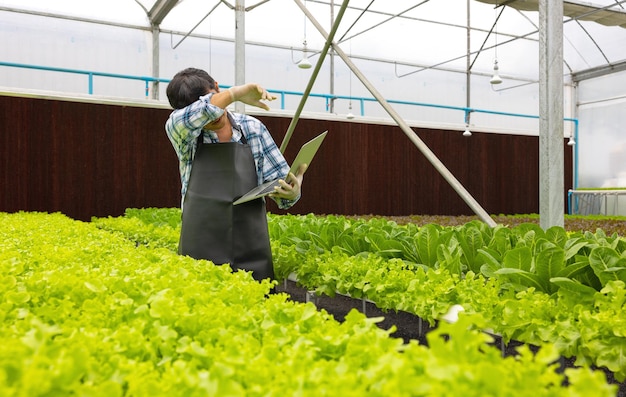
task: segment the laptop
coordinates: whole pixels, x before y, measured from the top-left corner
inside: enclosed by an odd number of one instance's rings
[[[297,171],[302,164],[306,164],[310,166],[312,160],[322,143],[328,131],[326,131],[304,144],[299,151],[291,167],[289,172],[296,174]],[[278,179],[266,182],[254,188],[235,201],[233,204],[235,205],[247,202],[270,194],[274,192],[276,186],[280,186]]]

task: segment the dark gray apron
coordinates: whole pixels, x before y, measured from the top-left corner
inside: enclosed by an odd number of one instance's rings
[[[201,133],[193,162],[188,188],[184,199],[179,253],[198,259],[207,259],[218,265],[229,263],[233,270],[240,269],[251,271],[255,280],[262,280],[268,278],[274,279],[274,275],[267,221],[265,200],[259,199],[233,206],[233,202],[258,184],[256,168],[252,152],[242,133],[242,143],[233,142],[204,144]]]

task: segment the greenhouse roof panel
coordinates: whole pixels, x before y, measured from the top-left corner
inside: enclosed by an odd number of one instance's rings
[[[399,74],[406,69],[435,69],[465,72],[469,58],[472,72],[491,73],[496,52],[503,73],[524,79],[536,79],[539,23],[538,0],[420,0],[350,0],[334,40],[354,58],[378,59],[383,62],[401,64]],[[216,38],[225,42],[235,40],[235,0],[111,0],[105,1],[63,0],[0,0],[0,10],[21,10],[25,13],[69,19],[92,21],[150,31],[154,24],[182,51],[187,48],[186,35]],[[626,42],[626,0],[595,0],[591,3],[574,0],[568,0],[564,3],[564,57],[566,73],[575,73],[593,68],[606,67],[626,59],[626,49],[621,43]],[[245,42],[257,45],[299,51],[306,39],[310,52],[319,52],[326,41],[293,0],[245,0]],[[342,5],[342,0],[300,0],[327,32]]]
[[[592,21],[607,26],[618,26],[626,28],[626,11],[623,5],[624,1],[601,1],[601,4],[594,4],[586,2],[567,0],[563,2],[563,12],[565,16],[579,20]],[[476,0],[478,1],[499,6],[506,6],[523,11],[538,11],[539,5],[539,0]]]

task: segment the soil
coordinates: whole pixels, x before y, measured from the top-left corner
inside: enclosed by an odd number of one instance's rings
[[[609,236],[615,233],[621,236],[626,236],[626,217],[620,216],[611,217],[607,216],[570,216],[566,215],[564,221],[563,227],[568,231],[573,232],[584,231],[595,232],[600,228]],[[459,226],[474,220],[480,220],[479,216],[470,216],[424,215],[409,215],[407,216],[385,216],[384,218],[394,221],[399,224],[405,224],[410,223],[421,225],[432,223],[438,224],[444,226]],[[538,215],[492,215],[491,218],[498,224],[513,227],[523,223],[531,223],[540,224],[540,220]],[[356,219],[367,219],[377,217],[373,215],[361,215],[352,217]]]
[[[330,314],[338,321],[343,321],[350,310],[356,309],[370,317],[384,317],[384,320],[377,325],[386,330],[395,325],[398,329],[390,336],[398,338],[402,338],[407,344],[409,340],[417,340],[422,344],[427,345],[425,335],[430,329],[428,322],[422,321],[419,317],[407,312],[382,311],[373,303],[366,300],[356,299],[343,295],[337,294],[332,298],[325,295],[319,296],[297,285],[297,283],[291,280],[287,280],[276,287],[276,292],[284,292],[290,295],[291,300],[298,302],[313,302],[318,308],[326,311]]]

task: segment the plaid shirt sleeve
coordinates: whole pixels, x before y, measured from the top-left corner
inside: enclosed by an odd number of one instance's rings
[[[287,177],[290,168],[283,155],[273,139],[269,131],[263,123],[257,119],[248,115],[236,114],[232,114],[236,122],[245,133],[247,140],[251,147],[257,168],[258,184],[275,179],[283,179]],[[287,209],[291,207],[298,201],[300,197],[295,198],[297,199],[292,200],[272,198],[277,204],[280,209]]]
[[[174,149],[179,160],[179,169],[181,177],[181,197],[185,196],[190,175],[192,162],[196,147],[196,142],[198,137],[202,132],[202,127],[208,123],[220,117],[224,112],[224,110],[210,103],[211,98],[213,94],[209,94],[199,98],[199,100],[184,108],[174,110],[170,115],[165,125],[166,133]]]
[[[184,108],[174,110],[170,115],[166,123],[166,132],[180,160],[186,159],[187,156],[191,157],[193,152],[192,147],[200,134],[204,125],[219,118],[225,112],[221,108],[210,103],[213,93],[199,98],[199,100]]]

